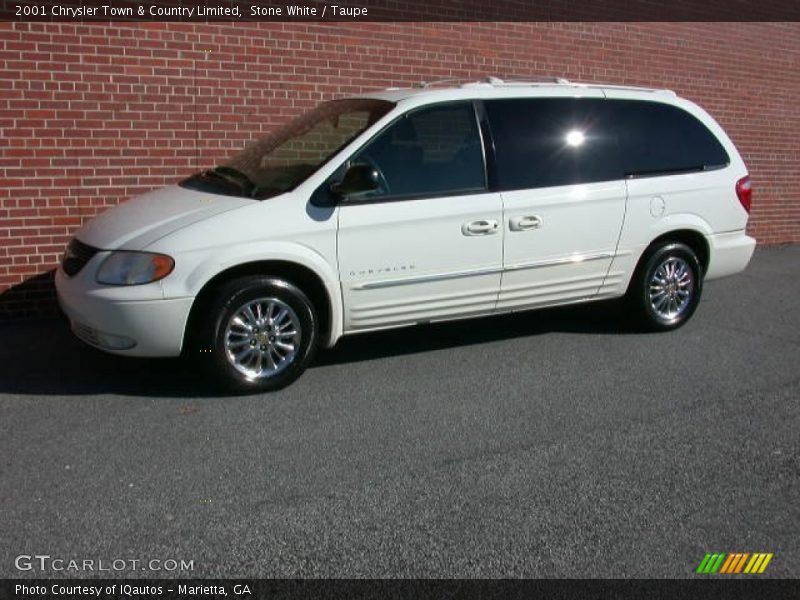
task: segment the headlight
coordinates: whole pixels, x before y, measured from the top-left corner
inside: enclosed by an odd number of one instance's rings
[[[139,285],[157,281],[167,276],[174,269],[174,260],[166,255],[153,253],[126,251],[115,251],[101,264],[96,277],[99,283],[111,285]]]

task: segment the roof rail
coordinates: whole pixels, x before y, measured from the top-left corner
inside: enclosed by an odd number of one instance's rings
[[[587,87],[607,89],[612,90],[635,91],[667,94],[675,96],[677,95],[672,89],[658,88],[650,88],[638,86],[615,85],[599,84],[575,84]]]
[[[491,83],[500,86],[505,85],[509,86],[514,85],[540,85],[548,83],[552,84],[601,89],[623,90],[660,93],[675,95],[674,91],[667,89],[650,88],[637,86],[618,85],[595,83],[583,83],[570,81],[564,78],[557,77],[546,80],[534,80],[514,79],[500,80],[497,78],[490,78],[496,80]]]
[[[587,83],[573,82],[561,77],[519,78],[504,79],[494,76],[488,76],[477,81],[473,78],[467,77],[454,77],[428,81],[422,81],[413,85],[413,88],[424,89],[436,86],[461,83],[461,87],[486,86],[504,87],[525,86],[545,86],[560,85],[600,89],[625,90],[669,94],[675,96],[673,90],[621,85],[610,85],[594,83]]]
[[[487,76],[482,79],[477,81],[473,78],[469,77],[458,77],[446,78],[429,81],[422,81],[414,85],[415,88],[426,88],[438,85],[448,84],[462,82],[466,82],[471,85],[480,84],[497,86],[508,85],[559,84],[569,84],[569,81],[560,77],[549,77],[538,79],[529,78],[509,79],[504,79],[494,76]]]
[[[452,77],[450,78],[444,78],[436,80],[428,81],[421,81],[412,85],[412,87],[417,88],[426,88],[434,86],[468,81],[469,82],[473,82],[475,78],[469,77]]]
[[[566,85],[570,84],[569,80],[558,76],[535,78],[511,78],[503,79],[491,76],[486,78],[486,82],[496,86],[509,85],[537,85],[546,84],[551,85],[553,84]]]

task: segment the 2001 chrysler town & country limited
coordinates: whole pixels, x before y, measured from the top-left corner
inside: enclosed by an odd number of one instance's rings
[[[122,355],[176,356],[189,351],[203,355],[229,389],[268,390],[283,387],[301,374],[318,346],[330,347],[344,334],[436,321],[625,296],[643,323],[656,331],[676,328],[690,318],[699,300],[703,281],[732,274],[747,267],[756,242],[744,233],[751,202],[751,184],[746,167],[730,139],[704,110],[669,91],[566,83],[513,83],[493,78],[459,87],[394,89],[328,102],[246,148],[224,165],[114,207],[83,226],[69,245],[55,278],[60,302],[77,336],[95,347]]]

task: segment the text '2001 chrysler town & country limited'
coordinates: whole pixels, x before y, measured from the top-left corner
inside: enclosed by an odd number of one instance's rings
[[[624,296],[641,323],[654,330],[672,330],[688,320],[699,302],[703,281],[743,271],[750,259],[756,242],[745,234],[752,194],[748,171],[729,137],[703,109],[669,91],[571,83],[513,83],[491,78],[457,87],[393,89],[327,102],[246,148],[227,163],[115,207],[83,225],[69,245],[55,278],[59,299],[76,335],[101,350],[132,356],[177,356],[186,352],[203,356],[229,390],[274,390],[298,378],[319,346],[330,347],[345,334]]]

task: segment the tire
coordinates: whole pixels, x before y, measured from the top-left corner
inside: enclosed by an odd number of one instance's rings
[[[686,323],[694,313],[700,300],[702,289],[702,269],[699,259],[692,249],[684,243],[665,241],[652,246],[644,256],[631,283],[627,295],[627,300],[638,324],[648,331],[666,331],[676,329]]]
[[[200,343],[209,350],[205,355],[216,381],[228,392],[249,393],[273,391],[287,386],[299,377],[313,358],[319,338],[319,324],[314,306],[301,290],[285,280],[264,276],[249,276],[230,281],[221,287],[209,306],[206,322],[211,325],[201,336]]]

